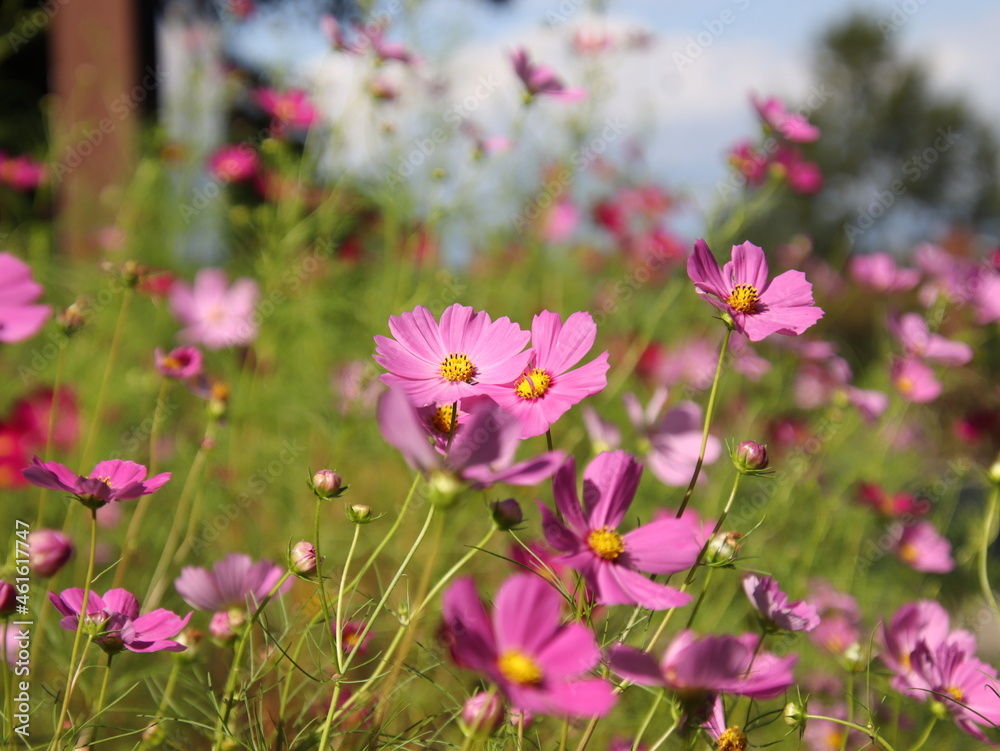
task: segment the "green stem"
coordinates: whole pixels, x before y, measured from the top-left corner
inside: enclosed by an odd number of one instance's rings
[[[100,727],[100,721],[104,711],[106,699],[107,689],[109,684],[111,664],[113,655],[106,652],[105,668],[105,672],[100,691],[96,710],[92,721],[94,726],[94,730],[89,742],[91,746],[96,744]]]
[[[316,568],[317,584],[324,627],[329,637],[331,650],[335,656],[339,672],[343,672],[342,658],[339,651],[340,645],[340,639],[339,628],[335,634],[331,626],[331,622],[328,598],[327,600],[325,583],[322,572],[322,559],[319,536],[321,513],[324,500],[317,496],[314,520],[314,544],[316,551]],[[355,525],[355,541],[356,539],[359,525]]]
[[[343,568],[338,591],[335,615],[335,645],[336,649],[335,653],[338,665],[338,671],[343,672],[344,668],[343,661],[342,625],[343,621],[343,598],[348,570],[360,532],[361,525],[356,523],[352,540]],[[320,570],[317,563],[317,572]]]
[[[64,724],[77,679],[82,668],[74,668],[80,655],[80,647],[83,640],[84,629],[87,619],[89,594],[91,590],[91,583],[94,573],[96,554],[97,526],[96,509],[91,509],[91,533],[87,569],[84,585],[79,618],[69,664],[72,671],[67,682],[66,690],[53,737],[49,747],[53,751],[57,751]]]
[[[51,459],[51,455],[55,423],[58,410],[58,399],[62,381],[65,348],[61,347],[58,353],[55,379],[53,384],[46,438],[45,452],[43,455],[47,461]],[[44,523],[47,493],[47,488],[40,488],[39,500],[35,528],[43,527]]]
[[[937,722],[937,717],[932,716],[930,721],[925,728],[919,739],[915,745],[911,747],[910,751],[919,751],[925,744],[929,738],[931,733]]]
[[[864,727],[849,721],[831,717],[818,715],[806,714],[804,719],[827,721],[842,725],[859,731],[863,733],[872,740],[880,743],[885,747],[886,751],[894,751],[893,747],[878,734],[872,726]]]
[[[661,747],[670,737],[677,728],[679,724],[679,719],[677,719],[665,733],[650,747],[648,751],[655,751]]]
[[[664,691],[658,691],[642,724],[638,730],[631,745],[631,751],[638,751],[642,738],[649,726],[663,697]]]
[[[701,471],[707,447],[710,426],[714,410],[717,394],[728,346],[733,329],[727,325],[726,333],[721,348],[705,414],[702,438],[699,454],[690,482],[676,516],[678,519],[682,516],[688,504]]]
[[[414,478],[403,504],[399,511],[395,520],[383,539],[369,557],[359,570],[348,586],[348,590],[354,590],[360,582],[361,578],[373,564],[387,544],[392,538],[406,516],[415,491],[422,477],[421,473],[416,473]]]
[[[978,575],[980,587],[988,603],[996,616],[1000,619],[1000,609],[989,582],[987,565],[988,561],[988,549],[996,534],[995,530],[998,507],[1000,500],[1000,484],[995,484],[988,503],[984,520],[983,533],[978,559]]]
[[[699,610],[706,597],[712,577],[714,573],[714,569],[709,569],[701,592],[690,614],[685,628],[690,629]]]

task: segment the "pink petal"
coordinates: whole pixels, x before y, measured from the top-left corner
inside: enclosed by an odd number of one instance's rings
[[[556,374],[564,372],[580,361],[591,349],[596,338],[597,326],[588,312],[574,312],[563,325],[560,315],[546,310],[534,317],[531,332],[531,343],[537,354],[537,366]]]
[[[634,648],[622,645],[617,645],[610,650],[608,656],[608,662],[612,671],[634,683],[641,685],[660,686],[664,685],[664,679],[657,661],[652,655]]]
[[[548,580],[534,574],[522,574],[511,577],[505,581],[495,599],[494,622],[498,653],[511,649],[518,649],[529,655],[536,655],[540,650],[559,631],[563,599]]]
[[[656,574],[671,574],[693,567],[702,547],[697,543],[692,526],[688,521],[675,519],[660,519],[639,527],[623,536],[628,566],[638,571]]]
[[[565,626],[535,653],[535,659],[547,681],[557,681],[582,675],[594,668],[600,661],[601,655],[592,632],[580,623],[572,623]]]
[[[695,242],[693,254],[687,260],[687,270],[689,277],[698,289],[725,300],[731,292],[731,287],[723,278],[718,264],[704,240],[699,239]]]
[[[731,264],[733,285],[748,284],[759,292],[763,292],[767,286],[768,268],[764,251],[759,247],[749,242],[733,247]],[[723,272],[724,281],[728,281],[729,277]]]
[[[588,515],[590,528],[594,529],[603,527],[616,528],[620,523],[634,498],[642,473],[642,466],[630,455],[623,451],[603,452],[592,460],[584,472],[583,495],[583,503]]]
[[[619,565],[611,565],[606,567],[619,586],[620,590],[629,597],[628,603],[606,602],[602,604],[636,604],[651,610],[663,610],[685,605],[691,601],[692,596],[671,587],[653,582],[643,575]]]

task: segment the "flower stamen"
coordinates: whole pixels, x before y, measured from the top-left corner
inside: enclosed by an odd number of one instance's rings
[[[440,368],[440,372],[443,378],[450,382],[459,382],[472,383],[476,373],[475,367],[467,355],[458,353],[450,353],[442,362]]]
[[[623,538],[617,531],[603,526],[602,528],[594,530],[589,534],[587,542],[590,548],[600,557],[606,560],[613,561],[617,559],[625,550]]]
[[[450,404],[445,404],[437,408],[431,420],[431,424],[433,429],[444,435],[450,435],[452,427],[453,415],[453,406]]]
[[[524,373],[515,386],[515,391],[518,396],[523,399],[533,400],[542,397],[550,387],[552,378],[545,370],[535,368]]]
[[[759,293],[757,289],[751,285],[747,284],[740,284],[735,286],[726,300],[726,304],[738,312],[746,314],[751,314],[757,312],[759,297]]]
[[[513,648],[503,653],[498,659],[497,666],[500,672],[507,680],[519,685],[537,685],[541,683],[543,678],[542,670],[532,658],[519,650]]]

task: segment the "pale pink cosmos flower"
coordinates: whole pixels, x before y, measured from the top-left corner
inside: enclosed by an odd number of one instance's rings
[[[268,560],[254,562],[249,555],[232,553],[215,563],[210,571],[202,567],[190,566],[184,567],[174,583],[175,591],[192,607],[201,611],[224,611],[256,607],[274,588],[284,573],[284,569]],[[291,585],[290,579],[279,588],[279,593],[285,592]]]
[[[983,274],[975,286],[975,291],[973,295],[973,302],[976,308],[976,323],[981,324],[991,323],[1000,320],[1000,274],[993,272]]]
[[[955,563],[951,555],[952,546],[948,540],[939,534],[931,522],[923,521],[903,527],[893,551],[901,561],[914,570],[926,573],[948,573],[954,569]]]
[[[861,389],[851,386],[847,386],[844,391],[850,404],[855,407],[866,422],[873,423],[885,412],[889,402],[888,395],[881,391],[868,389]]]
[[[366,36],[378,61],[382,62],[392,60],[399,62],[405,65],[414,65],[420,62],[418,57],[410,51],[401,43],[386,41],[384,37],[384,28],[380,26],[366,30]]]
[[[920,279],[920,274],[919,270],[898,267],[893,257],[887,253],[872,253],[852,256],[849,262],[849,272],[854,281],[860,285],[878,292],[891,293],[908,291],[916,286]]]
[[[779,631],[793,632],[814,630],[819,624],[820,620],[815,607],[804,601],[788,602],[788,597],[779,587],[777,581],[768,576],[762,577],[751,574],[742,579],[744,591],[767,628]]]
[[[936,378],[932,370],[915,357],[895,358],[890,366],[890,376],[893,384],[902,397],[908,401],[919,403],[926,403],[934,400],[942,393],[942,385]]]
[[[30,265],[7,252],[0,252],[0,342],[9,344],[19,342],[31,337],[38,333],[52,313],[50,306],[34,304],[43,291],[43,287],[32,279]]]
[[[593,453],[596,454],[617,449],[621,446],[621,432],[617,425],[603,418],[591,406],[584,406],[581,411],[581,416],[592,447]]]
[[[533,353],[523,350],[531,335],[505,317],[492,321],[487,312],[476,312],[470,307],[454,304],[443,312],[439,324],[428,309],[419,305],[413,311],[390,317],[389,328],[394,338],[375,336],[376,352],[373,358],[390,372],[381,376],[381,380],[390,387],[400,389],[418,406],[434,403],[452,403],[462,398],[484,394],[486,386],[512,383],[522,376]]]
[[[79,588],[70,588],[59,594],[49,592],[49,599],[64,617],[60,621],[60,627],[70,631],[77,631],[81,615],[83,615],[86,629],[94,634],[91,638],[108,654],[116,654],[124,649],[132,652],[145,653],[160,651],[180,652],[187,648],[172,638],[184,629],[191,617],[191,612],[182,618],[169,610],[159,609],[140,616],[140,606],[136,597],[124,589],[111,589],[103,597],[92,591],[88,592],[84,614],[84,591]]]
[[[746,335],[753,341],[760,341],[771,334],[799,335],[823,317],[823,311],[815,305],[812,295],[812,286],[799,271],[788,271],[768,281],[768,268],[763,249],[748,242],[732,247],[732,259],[721,270],[704,240],[698,240],[687,264],[688,274],[698,291],[710,303],[730,316],[735,330]]]
[[[548,213],[545,218],[541,232],[543,241],[552,244],[559,244],[564,242],[572,236],[580,222],[581,216],[579,208],[570,200],[564,199],[557,202]]]
[[[903,347],[906,356],[918,357],[924,360],[952,366],[959,366],[968,363],[973,358],[973,351],[971,346],[963,342],[948,339],[943,336],[931,332],[926,320],[918,313],[907,313],[900,316],[889,316],[888,327],[890,333],[899,340]]]
[[[521,439],[542,435],[575,404],[603,390],[607,384],[608,352],[604,352],[586,364],[571,370],[591,349],[596,338],[597,327],[589,313],[583,312],[572,313],[564,324],[561,315],[546,310],[533,317],[531,332],[531,359],[520,374],[502,385],[485,387],[484,392],[521,421]]]
[[[665,585],[654,582],[642,574],[672,574],[692,567],[701,551],[688,520],[661,518],[624,534],[618,531],[637,490],[643,469],[634,458],[622,451],[601,453],[585,469],[583,481],[583,509],[577,494],[575,460],[570,457],[553,478],[553,494],[557,508],[564,522],[545,506],[540,504],[545,536],[549,545],[565,554],[559,562],[578,571],[593,591],[598,604],[627,604],[657,610],[688,604],[692,596]]]
[[[108,503],[134,499],[156,492],[170,479],[172,473],[162,473],[146,480],[147,467],[129,461],[113,460],[99,462],[88,476],[77,475],[63,465],[56,462],[43,462],[35,455],[30,466],[21,472],[29,482],[39,487],[67,492],[90,508],[96,509]]]
[[[217,178],[225,182],[241,182],[250,180],[257,175],[260,165],[260,160],[255,150],[247,144],[225,145],[216,150],[209,159],[208,164],[209,172]]]
[[[751,95],[751,101],[764,125],[772,131],[789,141],[801,143],[815,142],[820,135],[820,129],[809,123],[807,119],[801,114],[789,112],[778,98],[759,99],[756,95]]]
[[[454,660],[459,666],[482,673],[495,683],[514,709],[533,714],[597,717],[608,713],[617,700],[612,685],[604,679],[589,677],[588,673],[600,663],[600,651],[591,631],[580,623],[562,623],[562,597],[550,582],[533,574],[521,574],[508,578],[497,593],[492,617],[488,616],[470,578],[459,579],[449,586],[443,597],[445,636]]]
[[[261,88],[252,92],[252,97],[255,103],[279,124],[301,130],[307,130],[320,120],[319,113],[306,92],[300,89],[291,89],[284,91],[268,88]]]
[[[177,279],[170,288],[169,299],[170,311],[185,328],[179,334],[180,340],[193,344],[200,344],[211,350],[250,344],[257,336],[259,324],[254,317],[256,303],[260,293],[257,282],[248,278],[239,278],[230,287],[225,271],[215,268],[204,268],[197,273],[193,286]]]
[[[525,99],[530,102],[535,96],[544,95],[566,102],[576,101],[587,97],[584,89],[574,88],[567,88],[551,69],[545,66],[533,64],[530,60],[527,52],[523,47],[515,50],[510,55],[515,73],[521,81],[525,88]]]

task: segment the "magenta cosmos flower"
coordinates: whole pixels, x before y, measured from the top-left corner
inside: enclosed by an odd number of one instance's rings
[[[220,611],[253,607],[267,596],[284,574],[284,570],[267,559],[254,563],[249,555],[233,553],[214,564],[211,571],[204,568],[192,566],[184,567],[174,583],[176,591],[191,606],[200,611]],[[288,580],[280,591],[284,592],[292,583]]]
[[[292,89],[282,92],[268,88],[262,88],[253,92],[252,96],[257,105],[282,125],[287,125],[297,129],[306,130],[319,120],[319,114],[306,92],[299,89]]]
[[[241,182],[249,180],[257,174],[260,166],[260,160],[255,150],[246,143],[237,145],[225,145],[216,150],[209,159],[208,166],[210,173],[217,178],[225,182]]]
[[[765,126],[787,140],[792,142],[805,143],[816,141],[820,135],[820,129],[813,125],[801,114],[789,112],[781,101],[776,98],[759,99],[754,94],[751,99],[753,105]]]
[[[185,328],[179,334],[180,340],[193,344],[201,344],[210,349],[219,349],[250,344],[257,336],[259,323],[254,320],[254,310],[259,294],[259,287],[256,282],[248,278],[237,279],[230,288],[226,272],[216,268],[206,268],[198,272],[192,287],[179,279],[171,286],[169,302],[171,312]]]
[[[521,81],[525,88],[525,99],[530,102],[535,96],[544,95],[568,102],[582,99],[586,97],[586,93],[583,89],[575,88],[567,88],[550,68],[532,63],[529,59],[527,51],[523,47],[515,50],[510,54],[515,73]]]
[[[799,335],[823,317],[823,311],[815,305],[812,295],[812,286],[799,271],[787,271],[769,281],[767,263],[762,248],[747,242],[732,248],[732,260],[720,269],[704,240],[698,240],[687,264],[688,274],[699,294],[703,294],[712,305],[729,314],[733,321],[733,327],[753,341],[760,341],[772,334]]]
[[[976,650],[975,638],[965,631],[950,632],[950,616],[939,603],[931,600],[922,600],[901,606],[893,616],[889,623],[882,625],[880,637],[882,645],[879,656],[894,674],[891,684],[894,689],[919,701],[926,701],[929,684],[913,671],[912,656],[919,643],[925,642],[933,651],[946,642],[962,643],[971,654]]]
[[[375,360],[390,372],[380,377],[387,385],[402,390],[416,406],[434,403],[452,403],[462,398],[483,394],[483,385],[500,385],[513,382],[522,375],[532,355],[531,351],[523,351],[530,334],[505,317],[493,321],[485,311],[474,312],[472,308],[455,304],[443,311],[439,325],[427,308],[419,305],[411,312],[389,318],[389,328],[394,338],[375,336],[376,350]]]
[[[951,554],[952,547],[950,542],[938,533],[933,524],[927,521],[921,521],[904,527],[894,548],[893,552],[903,563],[917,571],[928,573],[950,573],[954,568],[955,564]]]
[[[181,380],[190,380],[201,374],[203,366],[203,357],[199,349],[192,346],[183,346],[176,348],[166,355],[160,348],[154,350],[155,367],[160,374],[166,377]]]
[[[482,673],[495,683],[514,709],[537,714],[595,717],[606,715],[616,701],[612,685],[605,680],[583,676],[600,663],[600,652],[592,632],[580,623],[562,624],[562,597],[548,581],[532,574],[521,574],[508,578],[497,593],[492,619],[488,616],[470,578],[459,579],[450,586],[443,596],[443,612],[445,635],[454,659],[460,666]]]
[[[0,255],[0,342],[9,343],[19,342],[34,336],[42,327],[51,314],[51,308],[46,305],[38,305],[33,303],[42,293],[43,287],[31,278],[31,269],[25,262],[3,251]]]
[[[787,632],[810,631],[820,624],[820,619],[814,606],[802,601],[789,603],[787,595],[781,591],[777,582],[771,577],[760,578],[755,575],[749,575],[743,579],[743,588],[750,601],[767,628],[774,630]]]
[[[560,314],[544,311],[533,318],[531,334],[532,357],[525,370],[514,379],[500,387],[486,387],[485,392],[501,406],[515,415],[521,422],[521,439],[542,435],[574,405],[586,398],[603,390],[607,386],[608,356],[607,350],[590,362],[574,370],[570,370],[591,350],[596,337],[597,327],[589,313],[579,312],[570,315],[564,325]]]
[[[36,456],[32,458],[32,465],[21,472],[28,481],[37,486],[69,493],[89,508],[96,509],[108,503],[135,499],[155,492],[171,479],[171,473],[162,473],[146,480],[147,467],[129,461],[113,460],[99,462],[89,476],[77,475],[63,465],[56,462],[43,462]]]
[[[888,331],[901,342],[906,356],[917,357],[924,361],[930,361],[951,366],[962,366],[973,359],[973,350],[971,346],[963,342],[948,339],[943,336],[931,332],[926,320],[918,313],[908,313],[898,317],[893,316],[888,319]]]
[[[643,573],[672,574],[694,566],[700,550],[690,523],[684,520],[660,519],[623,534],[618,529],[634,497],[643,470],[634,457],[622,451],[601,453],[588,465],[583,478],[583,509],[577,496],[575,460],[569,458],[553,478],[553,496],[564,523],[544,505],[540,505],[545,536],[550,546],[566,554],[558,561],[578,571],[594,593],[598,604],[637,604],[649,609],[658,610],[685,605],[692,597],[668,586],[653,582]]]
[[[942,393],[942,386],[935,376],[933,370],[926,365],[916,357],[911,356],[903,358],[895,358],[890,367],[890,377],[899,394],[908,401],[919,403],[926,403],[934,400]]]
[[[84,617],[84,630],[107,654],[114,654],[126,649],[133,652],[182,651],[187,647],[171,639],[182,631],[191,617],[191,612],[182,618],[169,610],[159,609],[140,616],[140,606],[136,597],[124,589],[111,589],[103,597],[92,591],[87,596],[86,613]],[[50,600],[63,616],[59,625],[66,630],[76,631],[84,605],[84,591],[79,588],[70,588],[58,595],[49,592]]]

